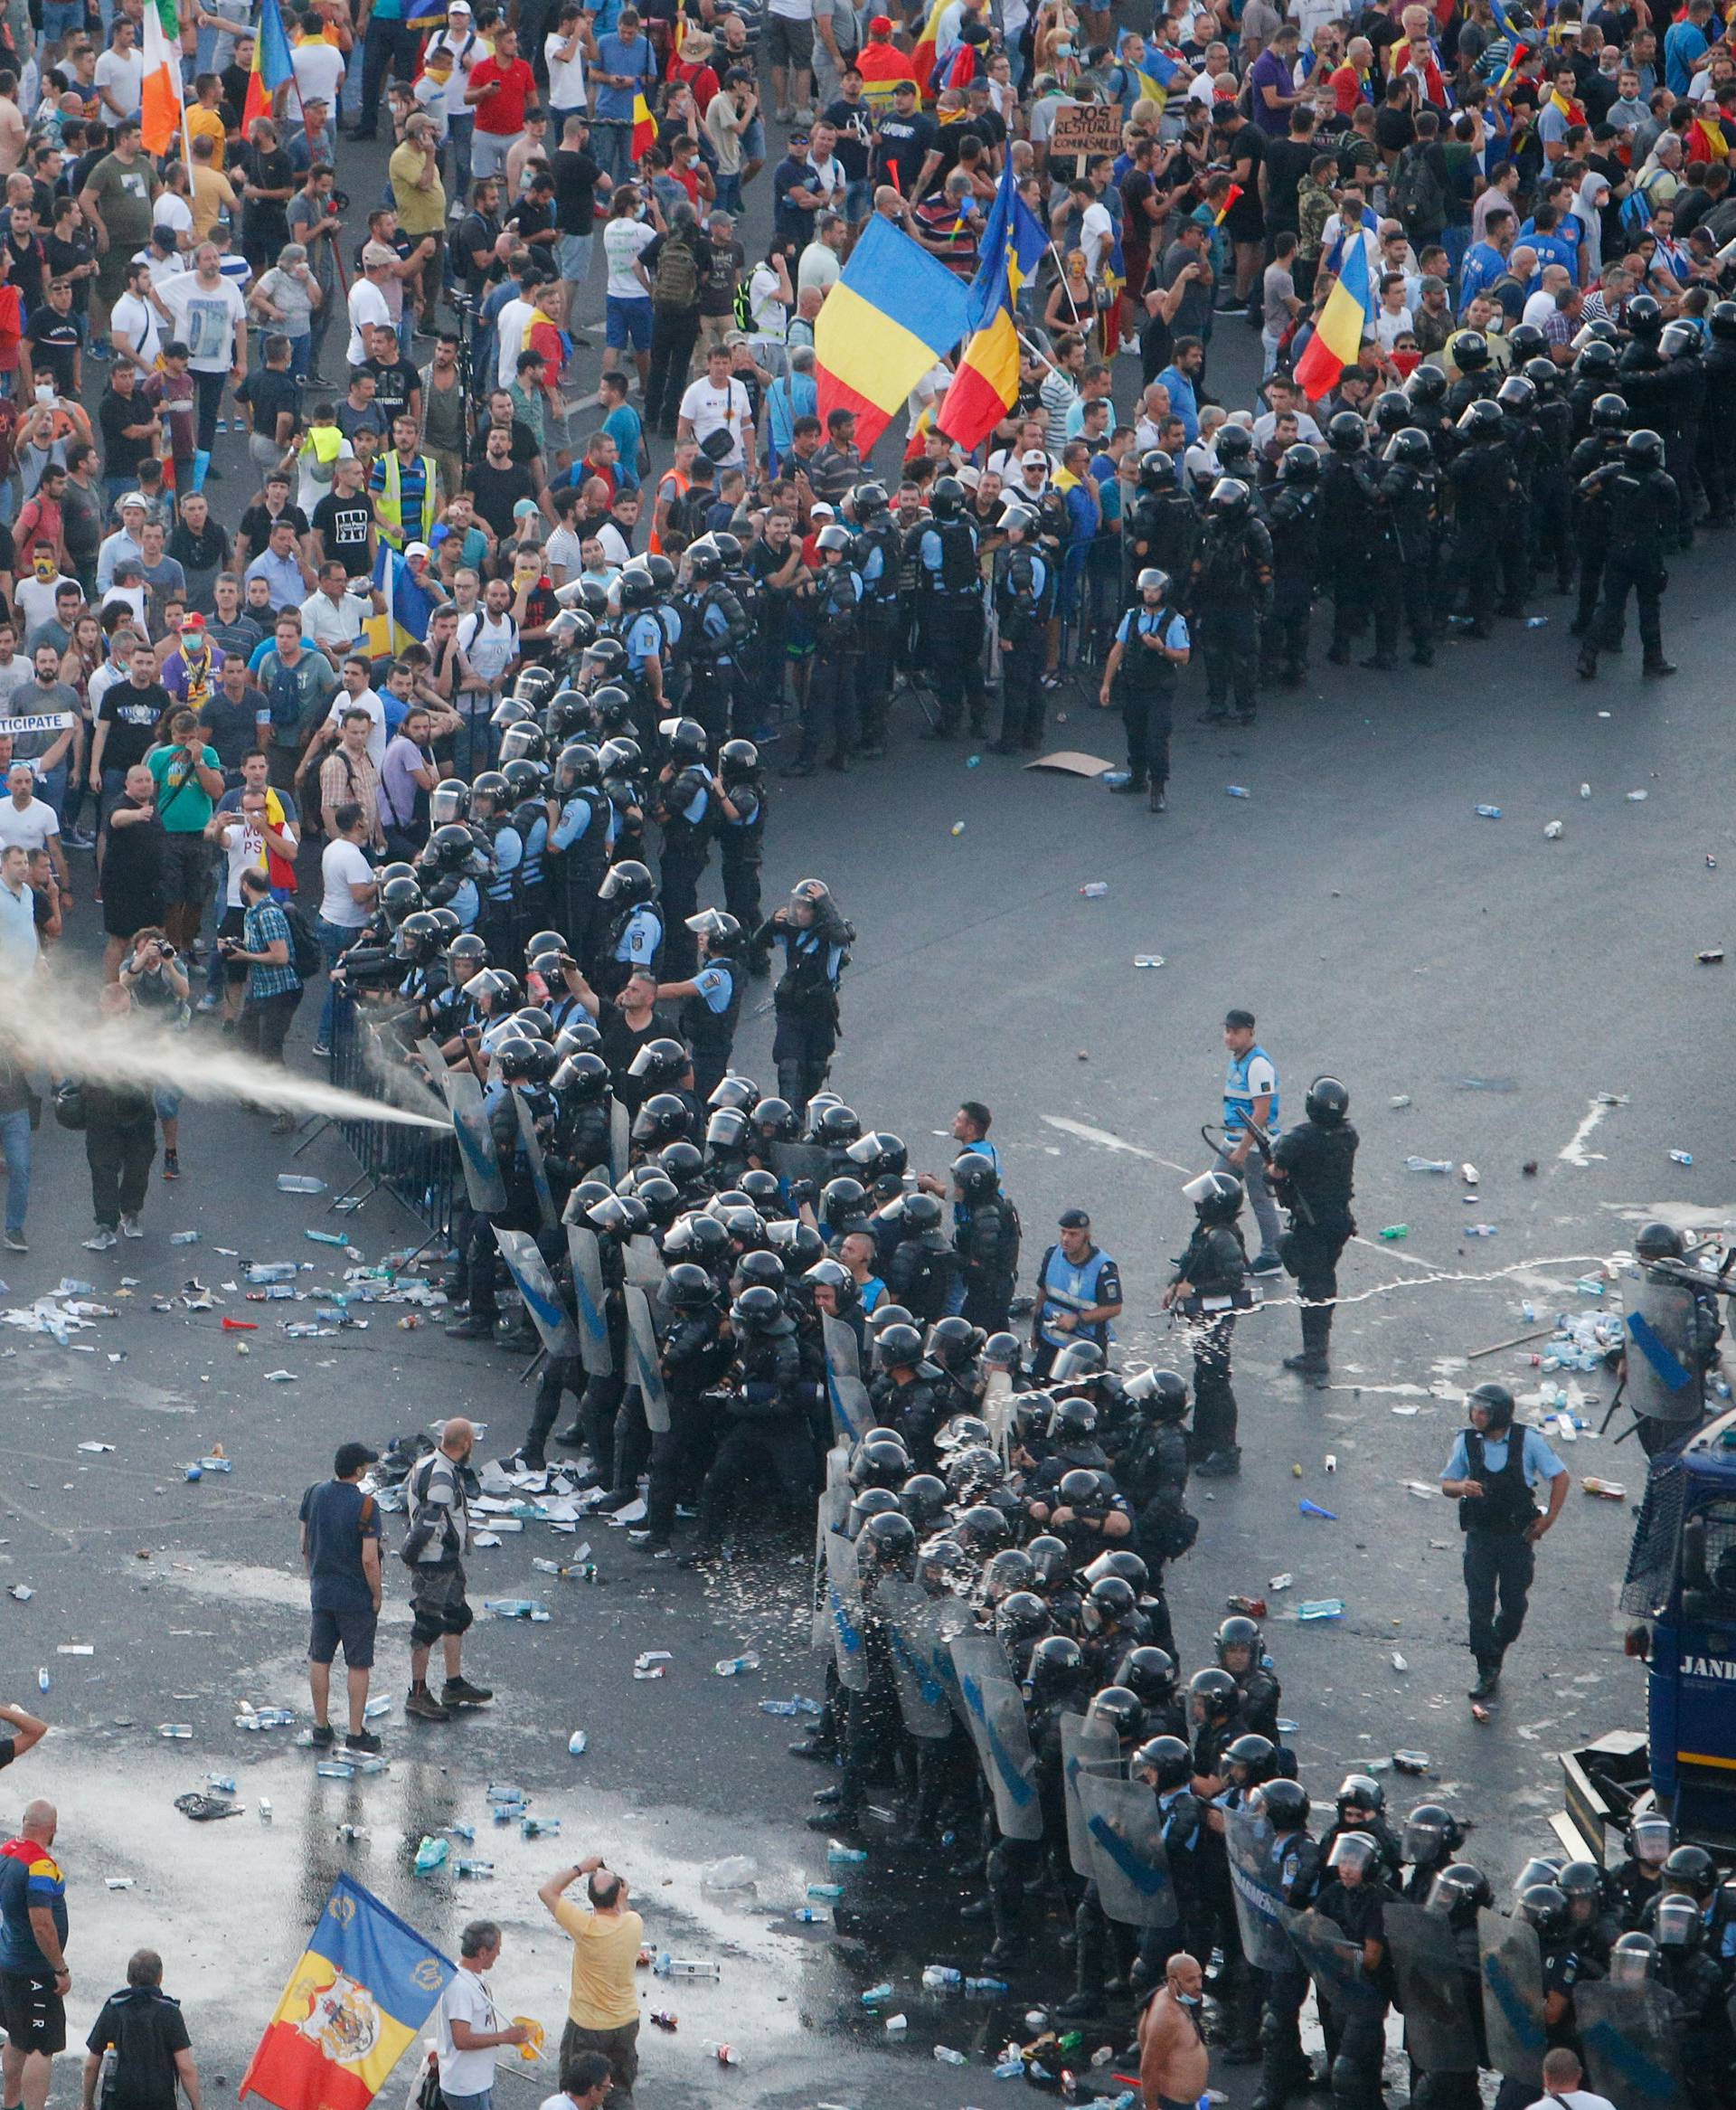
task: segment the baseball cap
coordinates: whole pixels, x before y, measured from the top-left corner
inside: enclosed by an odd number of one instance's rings
[[[515,502],[513,510],[513,517],[515,521],[529,516],[536,515],[540,509],[535,499],[526,497]]]
[[[432,552],[429,544],[420,541],[409,544],[404,553],[406,559],[420,554],[425,558],[431,558]],[[444,531],[449,535],[450,529]]]
[[[1063,1211],[1057,1220],[1059,1228],[1090,1228],[1090,1217],[1083,1208],[1072,1207]]]
[[[877,14],[870,18],[867,30],[871,35],[891,35],[892,28],[891,18],[883,14]]]
[[[397,259],[394,251],[383,243],[371,241],[363,247],[362,261],[364,268],[396,264]]]
[[[810,507],[810,518],[818,518],[823,516],[828,519],[835,517],[835,510],[828,502],[817,501]]]
[[[195,611],[184,616],[183,629],[193,629],[203,632],[206,626],[203,615]]]
[[[1041,449],[1033,449],[1026,451],[1021,458],[1021,466],[1024,468],[1047,468],[1049,464],[1049,456]]]
[[[377,1462],[381,1453],[358,1442],[348,1442],[339,1446],[335,1453],[334,1464],[335,1476],[339,1479],[347,1479],[362,1466]]]
[[[1447,290],[1447,281],[1437,274],[1423,274],[1420,279],[1419,288],[1420,292],[1427,293]]]

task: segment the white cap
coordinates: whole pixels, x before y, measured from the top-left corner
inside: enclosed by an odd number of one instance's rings
[[[431,550],[426,543],[418,541],[409,544],[404,552],[405,559],[419,554],[427,559],[431,558]]]
[[[1050,466],[1048,454],[1040,449],[1033,449],[1025,452],[1021,459],[1021,466],[1024,468],[1046,468]]]
[[[123,511],[129,507],[137,506],[143,510],[149,511],[148,502],[141,493],[135,491],[122,496],[118,502],[118,508]]]

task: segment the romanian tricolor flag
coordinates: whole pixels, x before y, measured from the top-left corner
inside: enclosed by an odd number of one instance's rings
[[[656,123],[645,95],[641,92],[635,95],[631,139],[631,156],[635,163],[639,162],[656,140]]]
[[[1359,237],[1344,244],[1341,272],[1332,288],[1312,336],[1295,369],[1295,380],[1311,402],[1318,402],[1336,386],[1342,368],[1357,363],[1363,336],[1368,332],[1373,310],[1366,245]]]
[[[981,262],[969,291],[968,321],[970,335],[936,421],[941,431],[967,449],[973,449],[991,432],[1016,399],[1019,382],[1019,342],[1012,308],[1015,292],[1047,245],[1043,230],[1018,196],[1015,175],[1009,156],[984,234]]]
[[[1729,146],[1720,124],[1697,117],[1688,128],[1684,142],[1686,161],[1700,160],[1709,163],[1727,161],[1729,157]]]
[[[142,106],[142,137],[146,150],[154,156],[165,155],[182,124],[182,81],[179,22],[175,0],[145,0],[141,40],[143,65]],[[275,0],[264,0],[269,13]]]
[[[271,116],[277,90],[293,78],[293,62],[278,0],[262,0],[260,27],[254,40],[254,54],[243,110],[242,131],[246,135],[256,118]]]
[[[240,2095],[256,2094],[278,2110],[366,2110],[403,2053],[415,2041],[457,1969],[371,1893],[345,1875],[339,1877],[240,2086]]]
[[[1583,125],[1586,121],[1583,107],[1579,103],[1563,97],[1559,89],[1552,89],[1548,107],[1561,116],[1571,125]]]
[[[837,407],[852,410],[857,417],[856,442],[865,457],[917,382],[967,334],[970,289],[909,235],[877,213],[871,216],[840,278],[827,293],[814,327],[819,413],[823,421]]]
[[[936,54],[938,26],[952,0],[933,0],[925,25],[911,52],[909,71],[917,81],[920,91],[926,92],[929,87],[931,72]]]

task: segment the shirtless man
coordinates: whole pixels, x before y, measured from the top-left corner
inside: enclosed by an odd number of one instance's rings
[[[1140,2051],[1140,2086],[1146,2110],[1191,2110],[1207,2089],[1210,2058],[1199,2023],[1203,2004],[1203,1970],[1197,1960],[1184,1951],[1168,1959],[1165,1984],[1139,2014],[1137,2036]]]

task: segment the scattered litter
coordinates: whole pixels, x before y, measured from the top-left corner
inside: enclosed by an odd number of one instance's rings
[[[1166,963],[1165,957],[1158,955],[1142,955],[1134,957],[1133,965],[1137,969],[1151,970],[1164,968]]]
[[[1109,891],[1109,885],[1108,882],[1099,881],[1085,884],[1077,890],[1083,898],[1095,899],[1106,897]]]
[[[198,1244],[201,1240],[201,1234],[197,1229],[180,1232],[171,1235],[170,1244],[176,1246],[189,1246]]]
[[[103,1454],[112,1452],[117,1449],[114,1444],[98,1441],[86,1441],[79,1443],[76,1448],[81,1452],[95,1454]]]
[[[1227,795],[1233,799],[1246,800],[1250,799],[1251,793],[1247,788],[1237,785],[1226,786]]]
[[[415,1874],[423,1875],[435,1872],[445,1865],[449,1852],[449,1842],[443,1837],[424,1834],[418,1846],[413,1859]]]
[[[680,1978],[716,1982],[721,1980],[721,1964],[713,1960],[685,1960],[674,1958],[668,1951],[661,1951],[653,1963],[654,1974],[666,1978]]]
[[[522,1619],[538,1623],[549,1622],[552,1616],[538,1600],[525,1598],[484,1598],[483,1610],[493,1617],[504,1619]]]
[[[15,1600],[21,1603],[29,1603],[36,1593],[33,1587],[21,1583],[9,1586],[8,1594]]]
[[[1668,1156],[1673,1162],[1685,1167],[1692,1165],[1694,1161],[1692,1154],[1687,1151],[1674,1148],[1668,1150]]]
[[[1498,1226],[1489,1224],[1480,1223],[1463,1227],[1461,1235],[1467,1237],[1492,1237],[1498,1235]]]
[[[967,2063],[967,2055],[950,2047],[937,2044],[933,2048],[933,2057],[937,2061],[954,2066],[963,2066]]]
[[[839,1840],[828,1840],[826,1859],[829,1865],[858,1865],[866,1863],[869,1858],[867,1850],[851,1847]]]
[[[1504,817],[1502,809],[1497,806],[1484,804],[1479,804],[1474,809],[1477,817],[1492,819],[1498,819]]]
[[[576,1756],[582,1755],[588,1747],[588,1733],[580,1729],[573,1732],[570,1737],[567,1747],[570,1755]]]
[[[1336,1514],[1314,1503],[1304,1497],[1298,1502],[1298,1512],[1302,1517],[1327,1520],[1337,1520]]]
[[[1378,1235],[1381,1239],[1390,1242],[1396,1242],[1408,1237],[1410,1226],[1404,1223],[1382,1227]]]
[[[1724,949],[1721,947],[1703,950],[1696,953],[1697,962],[1703,965],[1722,965],[1726,958]]]
[[[243,1814],[243,1804],[196,1792],[184,1794],[175,1799],[174,1807],[194,1821],[207,1821]]]
[[[314,1195],[326,1191],[327,1182],[311,1175],[283,1173],[278,1176],[276,1184],[279,1191],[291,1194]]]
[[[1399,1651],[1393,1651],[1391,1657],[1392,1665],[1395,1670],[1401,1673],[1408,1672],[1409,1669],[1408,1660]]]
[[[1564,831],[1564,824],[1559,820],[1552,820],[1545,824],[1543,834],[1546,839],[1554,840],[1561,838]]]
[[[273,1383],[291,1383],[299,1381],[297,1374],[286,1368],[281,1368],[266,1373],[266,1381]]]
[[[1345,1602],[1338,1597],[1318,1600],[1304,1601],[1297,1605],[1296,1616],[1299,1622],[1311,1623],[1342,1618],[1345,1611]]]
[[[1413,1102],[1410,1094],[1401,1093],[1392,1096],[1389,1102],[1390,1109],[1400,1110],[1410,1107]]]
[[[1392,1755],[1392,1764],[1400,1772],[1415,1775],[1426,1774],[1429,1769],[1431,1762],[1429,1753],[1413,1750],[1397,1750]]]
[[[1548,626],[1550,619],[1545,613],[1528,617],[1525,620],[1525,628],[1529,630],[1537,630]]]
[[[1452,1160],[1435,1160],[1414,1155],[1404,1159],[1404,1168],[1408,1172],[1440,1175],[1450,1174],[1454,1169]]]
[[[1644,802],[1648,797],[1648,792],[1644,788],[1628,791],[1626,795],[1627,802]]]
[[[760,1666],[760,1659],[757,1653],[750,1652],[738,1657],[717,1661],[714,1666],[715,1674],[720,1677],[732,1677],[745,1672],[758,1670]]]
[[[1580,787],[1579,796],[1582,800],[1590,800],[1593,794],[1590,782],[1582,782]]]
[[[179,1724],[165,1724],[158,1727],[156,1734],[162,1738],[176,1740],[187,1740],[193,1738],[193,1726]]]
[[[1268,1585],[1269,1591],[1275,1594],[1281,1593],[1292,1587],[1294,1583],[1294,1577],[1292,1574],[1285,1572],[1272,1577]]]
[[[901,2033],[908,2029],[908,2017],[901,2012],[887,2019],[882,2026],[887,2033]]]
[[[1439,1490],[1428,1483],[1414,1480],[1407,1480],[1402,1483],[1407,1492],[1416,1499],[1431,1500],[1438,1499]],[[1410,1411],[1416,1412],[1414,1407]]]
[[[1590,1476],[1581,1479],[1582,1491],[1587,1495],[1615,1501],[1626,1501],[1626,1490],[1624,1484]]]
[[[955,837],[961,836],[965,831],[966,824],[962,819],[952,824],[948,833]]]
[[[104,1878],[106,1889],[112,1891],[121,1891],[130,1889],[135,1887],[135,1878],[125,1877],[108,1877]]]
[[[716,1891],[732,1891],[753,1888],[758,1872],[757,1863],[749,1856],[732,1854],[708,1864],[701,1871],[702,1888]]]
[[[672,1651],[657,1650],[645,1651],[636,1658],[634,1667],[636,1672],[646,1671],[654,1665],[670,1662],[674,1661]]]
[[[57,1645],[56,1654],[66,1656],[90,1657],[94,1656],[94,1645],[87,1643],[65,1643]]]

